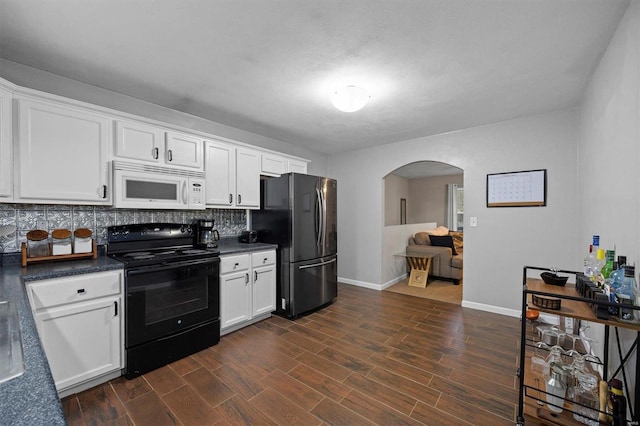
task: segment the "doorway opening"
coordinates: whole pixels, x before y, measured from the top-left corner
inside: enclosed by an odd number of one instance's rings
[[[450,164],[433,161],[420,161],[405,165],[391,172],[383,178],[384,203],[383,252],[383,260],[391,263],[385,272],[386,289],[394,292],[452,303],[461,304],[462,298],[462,285],[455,285],[454,281],[462,284],[462,279],[461,270],[464,222],[464,201],[463,170]],[[460,253],[456,266],[461,268],[456,271],[438,264],[436,268],[432,265],[429,281],[425,288],[408,287],[408,269],[399,253],[408,252],[409,246],[417,233],[436,229],[445,229],[459,245]],[[432,261],[449,261],[454,255],[452,250],[450,257],[439,256]],[[441,272],[442,276],[438,276],[432,272]]]

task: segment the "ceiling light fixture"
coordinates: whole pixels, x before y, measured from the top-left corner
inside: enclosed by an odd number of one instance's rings
[[[356,86],[350,85],[345,87],[335,90],[331,100],[334,106],[339,110],[345,112],[354,112],[360,110],[368,103],[370,96],[367,91],[368,90]]]

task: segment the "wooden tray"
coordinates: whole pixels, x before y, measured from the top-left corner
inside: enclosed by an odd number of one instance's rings
[[[58,255],[51,256],[33,257],[27,257],[27,247],[26,242],[22,242],[21,249],[21,263],[24,268],[30,263],[42,262],[55,261],[68,260],[81,259],[85,259],[90,258],[97,259],[97,244],[94,238],[92,241],[92,252]]]

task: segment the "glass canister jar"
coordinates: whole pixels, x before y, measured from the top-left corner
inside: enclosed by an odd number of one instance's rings
[[[71,254],[72,250],[71,243],[71,231],[67,229],[57,229],[51,232],[52,240],[52,255],[58,255]]]
[[[74,253],[88,253],[93,250],[92,237],[92,230],[85,228],[79,228],[74,231]]]
[[[48,232],[43,230],[33,230],[26,233],[27,241],[27,257],[42,257],[49,256],[49,249]]]

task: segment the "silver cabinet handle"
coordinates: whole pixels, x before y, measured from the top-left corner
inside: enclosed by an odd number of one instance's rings
[[[232,204],[233,200],[233,196],[230,192],[229,197],[229,204]]]
[[[156,147],[152,149],[152,156],[154,159],[158,159],[159,157],[159,149],[160,148]]]
[[[246,286],[249,282],[249,273],[246,273],[245,276],[246,277],[245,280],[245,284]]]
[[[172,162],[172,150],[168,150],[168,161],[171,162]]]
[[[258,272],[256,271],[254,271],[254,282],[256,282],[258,277]]]

